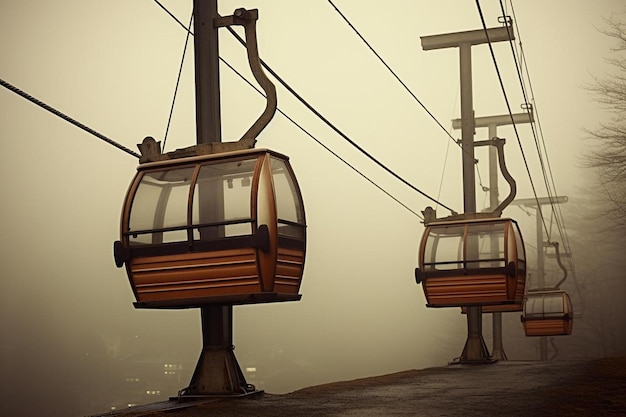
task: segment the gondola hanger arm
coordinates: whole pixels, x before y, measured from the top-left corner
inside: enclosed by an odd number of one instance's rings
[[[501,173],[509,185],[510,189],[509,195],[496,207],[488,213],[492,216],[500,217],[504,209],[514,200],[517,189],[515,180],[507,169],[504,153],[504,146],[506,142],[505,138],[494,137],[489,140],[475,142],[474,146],[482,146],[486,145],[495,146],[497,150],[498,160]]]
[[[501,217],[503,210],[514,200],[516,193],[516,182],[507,169],[504,154],[504,146],[506,139],[495,137],[489,140],[474,142],[474,146],[484,146],[486,145],[495,146],[497,150],[499,164],[501,173],[509,185],[510,189],[509,195],[496,207],[492,210],[484,212],[468,213],[464,213],[458,214],[453,212],[451,215],[443,218],[437,218],[435,210],[428,206],[422,213],[424,216],[424,224],[440,221],[465,220],[469,220],[487,218]]]
[[[238,142],[244,147],[252,148],[255,144],[256,138],[272,119],[277,109],[277,98],[275,86],[267,76],[264,71],[259,56],[256,29],[256,22],[258,19],[258,9],[247,10],[244,8],[239,8],[234,11],[233,15],[229,16],[216,18],[214,22],[214,27],[222,27],[239,25],[244,27],[246,48],[248,61],[250,68],[255,79],[259,84],[265,93],[266,99],[266,106],[264,111]]]
[[[274,85],[265,73],[260,62],[256,32],[256,22],[258,18],[258,9],[248,10],[244,8],[239,8],[234,11],[233,15],[215,18],[213,24],[215,28],[228,27],[236,25],[243,26],[245,31],[245,39],[248,62],[253,75],[265,93],[266,99],[266,105],[264,111],[238,141],[205,143],[179,149],[163,154],[159,143],[153,137],[146,137],[142,143],[137,146],[141,152],[140,163],[149,162],[200,155],[211,154],[254,148],[257,137],[272,119],[277,109],[277,100],[276,89]]]
[[[559,282],[555,285],[554,289],[559,289],[560,287],[567,278],[568,274],[567,270],[563,264],[560,256],[559,243],[557,242],[549,242],[549,244],[555,248],[556,261],[560,268],[563,272],[563,276]]]
[[[514,179],[508,170],[506,164],[504,154],[504,149],[505,139],[495,137],[491,139],[493,146],[496,146],[498,154],[498,158],[501,172],[510,187],[510,191],[508,196],[498,205],[494,211],[494,213],[500,216],[502,212],[514,199],[517,191],[516,184]]]

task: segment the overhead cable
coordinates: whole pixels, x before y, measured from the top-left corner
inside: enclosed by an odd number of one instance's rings
[[[519,41],[520,55],[520,62],[518,63],[517,57],[513,45],[513,41],[509,36],[509,41],[519,80],[525,103],[532,102],[538,129],[534,129],[534,124],[531,124],[532,132],[540,161],[547,192],[549,197],[552,214],[556,222],[560,238],[564,246],[566,253],[571,252],[571,247],[565,225],[565,219],[560,205],[555,203],[558,194],[554,180],[541,125],[538,109],[534,100],[534,93],[528,67],[525,58],[519,26],[513,5],[512,0],[510,0],[511,12]],[[580,295],[580,289],[576,275],[576,270],[573,259],[568,257],[569,266],[572,273],[574,284]],[[530,102],[527,96],[527,92],[521,71],[522,63],[524,67],[528,81],[531,97]],[[537,135],[541,138],[545,155],[546,164],[548,168],[548,172],[546,172]],[[502,0],[500,0],[500,6],[503,17],[506,15],[504,5]],[[581,298],[582,308],[584,311],[584,298]]]
[[[333,125],[311,106],[300,96],[277,74],[261,59],[262,66],[269,72],[292,94],[311,111],[341,136],[362,152],[363,152],[371,159],[381,166],[395,177],[413,189],[432,201],[451,211],[452,209],[432,198],[403,179],[383,165],[361,148]],[[334,152],[311,134],[280,109],[276,109],[292,123],[325,149],[377,188],[413,214],[423,220],[423,217],[411,209],[369,178],[364,174]],[[265,95],[226,61],[220,57],[220,61],[222,62],[253,88],[262,95]],[[154,1],[169,14],[190,36],[195,35],[187,28],[170,12],[157,0]],[[231,27],[226,27],[231,33],[242,45],[246,46],[245,42]]]
[[[570,247],[565,229],[565,225],[559,220],[559,214],[564,224],[564,218],[560,206],[553,203],[551,189],[554,190],[554,195],[558,195],[548,156],[540,120],[538,109],[534,100],[534,93],[527,64],[525,57],[518,25],[513,5],[511,0],[511,9],[513,16],[513,20],[517,30],[517,36],[519,40],[520,54],[520,63],[518,63],[515,52],[512,47],[515,64],[518,69],[518,76],[524,96],[525,102],[529,102],[521,73],[520,75],[521,64],[523,64],[527,77],[532,101],[535,113],[538,132],[534,128],[534,124],[532,131],[534,137],[542,167],[544,171],[544,180],[546,183],[546,187],[551,203],[551,208],[555,216],[559,233],[566,250]],[[550,188],[541,156],[541,151],[538,143],[537,132],[541,139],[546,156],[546,160],[552,188]],[[501,0],[500,3],[502,12],[504,15],[504,6]],[[513,45],[512,39],[510,39],[510,44]]]
[[[346,135],[314,108],[303,98],[287,83],[273,70],[262,60],[260,60],[263,67],[285,88],[308,109],[340,136],[358,150],[364,155],[388,173],[413,190],[435,203],[453,212],[455,212],[451,208],[438,201],[413,185],[389,168],[377,159],[355,142]],[[245,46],[245,41],[230,27],[226,27],[229,31],[241,44]]]
[[[476,0],[476,3],[483,27],[491,55],[495,68],[501,89],[504,97],[508,112],[513,121],[513,115],[511,107],[497,62],[486,24],[480,3],[480,0]],[[526,156],[524,151],[516,124],[512,123],[524,163],[531,185],[532,190],[536,200],[538,201],[538,197]],[[547,234],[549,233],[544,218],[541,219]]]
[[[340,156],[329,148],[293,119],[279,108],[276,110],[309,137],[342,162],[389,197],[422,220],[424,220],[422,216],[417,213],[388,192]],[[230,69],[252,88],[265,98],[264,92],[259,89],[246,78],[238,71],[220,56],[220,61],[226,65]]]
[[[463,149],[461,145],[423,103],[409,88],[406,84],[387,63],[348,19],[331,0],[327,0],[335,10],[355,33],[365,44],[370,50],[413,98],[427,113],[456,145],[464,152],[469,152]],[[482,179],[477,165],[475,163],[475,170],[478,176],[479,184],[484,191],[487,188],[482,184]],[[446,150],[447,155],[448,150]]]
[[[531,127],[535,144],[538,154],[541,170],[548,195],[551,202],[551,209],[554,210],[553,198],[553,194],[549,184],[546,168],[545,158],[542,155],[538,139],[533,124],[531,124]],[[511,36],[509,34],[509,41],[518,78],[524,99],[525,104],[529,102],[521,72],[521,68],[518,62]],[[500,1],[501,11],[504,17],[506,15],[502,1]],[[550,232],[546,229],[548,240],[551,240]],[[494,65],[495,63],[495,57],[494,59]],[[515,129],[515,123],[513,123]]]
[[[163,141],[163,149],[165,149],[167,139],[171,121],[173,114],[175,104],[181,77],[187,49],[188,43],[191,33],[190,29],[193,21],[193,9],[192,11],[186,36],[183,51],[176,82],[169,115]]]
[[[0,78],[0,85],[17,94],[31,102],[46,110],[81,129],[127,153],[139,159],[139,154],[113,140],[94,130],[41,101],[20,89],[5,81]]]
[[[460,146],[456,140],[442,124],[413,92],[409,88],[377,52],[346,17],[331,0],[328,0],[329,3],[357,35],[395,78],[413,98],[447,135],[454,143]]]
[[[158,0],[154,0],[157,5],[158,5],[174,20],[184,29],[188,32],[190,32],[188,28],[172,13]],[[190,34],[193,35],[193,33]]]
[[[560,237],[566,252],[571,252],[571,246],[568,235],[565,228],[565,219],[560,205],[555,203],[557,192],[544,138],[540,120],[538,108],[534,102],[534,93],[527,63],[525,59],[519,27],[512,2],[510,0],[511,10],[519,41],[520,55],[520,62],[518,62],[513,45],[512,39],[509,39],[513,56],[518,73],[518,77],[524,97],[525,102],[529,102],[523,78],[520,72],[523,63],[528,81],[531,97],[530,99],[533,103],[538,130],[534,129],[534,124],[532,131],[540,160],[544,179],[550,202],[551,210],[555,219]],[[546,164],[548,168],[548,172],[546,173],[537,134],[539,134],[545,153]],[[575,278],[575,267],[572,259],[568,258],[571,270]],[[505,13],[504,6],[502,0],[500,0],[501,11],[504,16]]]

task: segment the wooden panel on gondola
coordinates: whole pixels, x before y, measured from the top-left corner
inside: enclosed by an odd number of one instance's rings
[[[535,290],[531,291],[524,297],[523,308],[523,313],[521,318],[526,336],[546,336],[569,335],[572,333],[573,323],[573,311],[569,295],[565,291],[558,289],[550,290]]]
[[[481,312],[486,314],[495,313],[519,312],[523,311],[523,306],[520,302],[520,304],[509,304],[489,305],[485,305],[481,307]],[[462,314],[467,314],[467,306],[463,306],[461,309]]]
[[[466,220],[440,221],[427,224],[421,243],[419,253],[419,267],[415,270],[416,282],[421,283],[429,307],[443,307],[485,305],[520,305],[523,297],[526,279],[526,269],[524,245],[517,223],[513,220],[505,218],[486,218]]]
[[[130,283],[136,298],[135,306],[143,308],[188,308],[211,304],[244,304],[262,302],[298,300],[306,249],[306,226],[302,196],[287,157],[262,148],[239,151],[152,162],[140,165],[127,194],[121,219],[121,240],[115,243],[115,258],[118,266],[125,264]]]

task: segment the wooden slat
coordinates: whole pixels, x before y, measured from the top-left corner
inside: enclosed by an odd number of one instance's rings
[[[426,298],[429,305],[434,306],[446,306],[480,304],[499,304],[514,301],[514,299],[509,298],[507,291],[508,277],[504,276],[479,276],[473,276],[430,278],[424,281]]]
[[[260,288],[256,265],[256,259],[254,249],[242,249],[141,258],[134,260],[131,266],[132,276],[137,294],[138,302],[162,301],[186,299],[200,299],[205,298],[209,301],[212,296],[219,296],[260,292]]]
[[[526,336],[546,336],[567,335],[571,334],[572,326],[572,320],[556,319],[541,319],[539,320],[526,320],[524,323],[524,327]]]
[[[173,301],[187,299],[206,299],[209,303],[212,297],[260,293],[261,289],[259,283],[255,251],[251,248],[240,249],[139,258],[133,260],[131,271],[138,302]],[[304,251],[283,248],[279,247],[274,291],[278,293],[298,294],[302,278],[304,262]]]
[[[302,251],[278,247],[278,253],[276,275],[274,285],[274,291],[281,293],[298,294],[303,274],[304,260],[304,252]]]

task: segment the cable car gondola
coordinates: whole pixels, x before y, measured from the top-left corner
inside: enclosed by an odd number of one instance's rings
[[[427,223],[421,242],[419,252],[419,266],[415,271],[416,282],[422,284],[428,307],[437,307],[507,305],[521,304],[525,288],[526,276],[525,252],[521,233],[516,222],[508,218],[477,216],[471,219],[438,220]]]
[[[564,290],[556,289],[547,289],[545,290],[533,290],[529,291],[524,298],[523,307],[523,312],[521,319],[526,336],[547,336],[570,335],[573,327],[573,311],[570,298]]]
[[[233,16],[218,17],[213,23],[217,26],[243,25],[245,29],[248,60],[252,73],[265,92],[266,100],[265,110],[239,141],[202,143],[167,153],[161,153],[160,144],[148,136],[139,147],[141,151],[140,165],[127,193],[122,212],[120,240],[114,243],[114,254],[117,267],[125,266],[138,308],[191,308],[209,305],[227,305],[300,300],[299,290],[303,273],[306,247],[306,222],[301,192],[287,156],[267,149],[254,149],[256,138],[273,117],[277,107],[276,89],[263,70],[259,60],[255,28],[258,10],[237,9]]]
[[[125,265],[136,300],[135,306],[147,308],[187,308],[213,303],[247,304],[252,302],[297,300],[303,271],[306,243],[306,226],[302,197],[287,156],[265,149],[249,149],[141,164],[131,184],[124,203],[121,225],[121,240],[115,243],[115,259],[118,266]]]
[[[527,337],[528,336],[545,336],[570,335],[573,327],[573,310],[571,300],[569,296],[565,290],[561,290],[560,287],[568,277],[567,270],[561,260],[559,246],[559,242],[550,242],[548,245],[554,247],[557,263],[563,272],[563,276],[553,288],[529,290],[524,299],[521,320]]]

